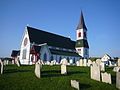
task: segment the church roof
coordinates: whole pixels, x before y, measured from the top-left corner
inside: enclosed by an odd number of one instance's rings
[[[27,26],[27,28],[30,40],[31,43],[40,44],[47,43],[48,46],[61,47],[62,48],[71,49],[75,49],[75,41],[73,41],[69,38],[55,34],[44,31],[31,27]]]
[[[53,49],[50,49],[51,53],[54,54],[60,55],[71,56],[75,56],[80,57],[78,53],[74,52],[66,51]]]
[[[20,54],[20,50],[12,50],[11,57],[16,57]]]
[[[87,30],[84,20],[83,14],[81,10],[81,15],[80,20],[76,29],[76,30],[81,29],[86,29]]]

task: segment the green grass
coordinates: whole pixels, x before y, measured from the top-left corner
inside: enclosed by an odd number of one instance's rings
[[[60,66],[47,66],[47,65],[42,67],[42,75],[40,79],[37,78],[34,73],[34,65],[32,66],[24,66],[18,67],[15,65],[9,65],[4,68],[5,70],[3,75],[0,75],[0,90],[76,90],[70,86],[70,81],[71,79],[75,79],[79,81],[80,83],[80,89],[85,90],[117,90],[115,86],[115,80],[112,85],[100,82],[90,79],[90,76],[89,67],[85,67],[69,66],[67,67],[68,71],[68,74],[66,75],[61,75],[60,72]],[[113,78],[114,76],[115,78],[115,74],[116,73],[112,72],[112,68],[108,68],[107,66],[107,72],[112,73]]]

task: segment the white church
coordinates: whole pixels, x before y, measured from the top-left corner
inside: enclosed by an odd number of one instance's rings
[[[54,60],[58,63],[60,63],[61,59],[65,58],[67,59],[69,63],[74,63],[81,58],[89,58],[89,46],[87,40],[87,29],[84,20],[83,14],[81,11],[81,15],[79,23],[76,30],[76,41],[72,41],[70,38],[62,36],[48,32],[34,28],[29,26],[25,27],[25,31],[23,35],[21,44],[20,53],[20,62],[21,64],[30,65],[35,64],[35,62],[39,59],[41,59],[44,63],[49,62]]]

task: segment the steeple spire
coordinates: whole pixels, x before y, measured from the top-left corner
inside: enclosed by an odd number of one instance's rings
[[[86,29],[87,30],[84,20],[83,14],[81,10],[81,15],[79,23],[76,29],[76,30],[81,29]]]

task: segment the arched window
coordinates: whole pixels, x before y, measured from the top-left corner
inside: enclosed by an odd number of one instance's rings
[[[45,52],[44,57],[44,61],[47,61],[47,54]]]
[[[78,35],[78,37],[81,37],[81,32],[79,32]]]

